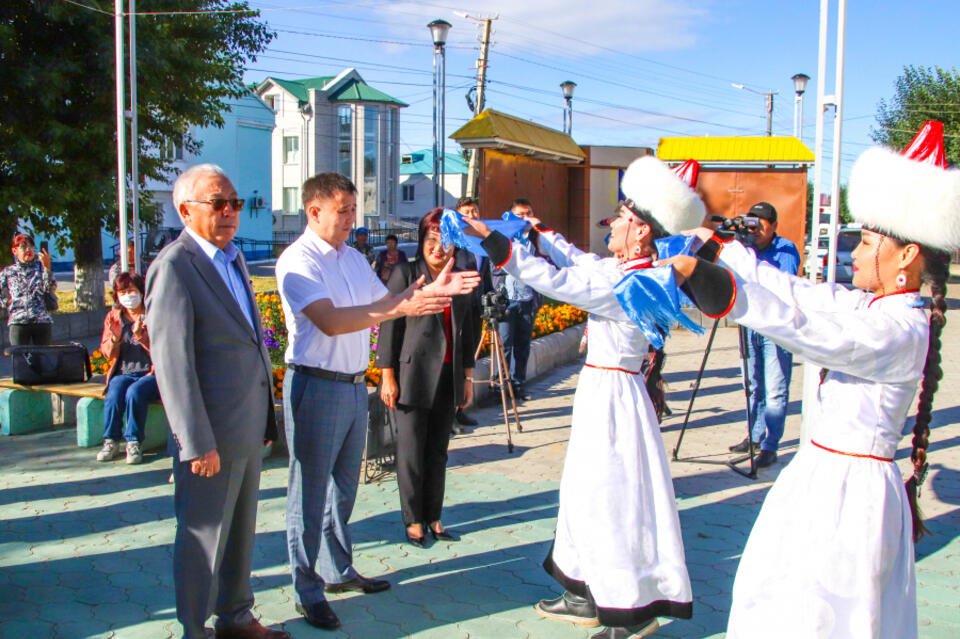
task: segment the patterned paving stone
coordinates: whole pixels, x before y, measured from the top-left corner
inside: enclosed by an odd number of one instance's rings
[[[462,536],[457,543],[434,543],[423,551],[403,543],[395,478],[361,485],[354,515],[355,566],[364,574],[389,578],[394,588],[383,594],[331,596],[331,604],[345,625],[338,633],[308,627],[295,613],[286,556],[284,524],[286,459],[269,458],[262,477],[254,566],[255,613],[267,624],[282,624],[297,639],[487,638],[584,639],[594,631],[537,617],[531,605],[560,591],[541,566],[555,528],[559,483],[569,430],[570,405],[579,367],[567,365],[534,384],[536,399],[523,405],[524,433],[514,433],[515,454],[507,454],[497,405],[474,410],[482,424],[469,435],[452,438],[443,522]],[[138,467],[91,463],[90,451],[74,448],[72,431],[62,430],[0,440],[0,637],[77,637],[160,638],[180,636],[175,616],[171,561],[174,526],[168,459],[155,457]],[[737,376],[736,330],[721,329],[710,360],[711,375],[706,375],[683,443],[682,460],[671,464],[695,600],[693,620],[663,620],[657,637],[693,639],[723,637],[736,565],[762,501],[783,461],[754,483],[726,470],[726,446],[742,437],[743,397]],[[947,325],[945,377],[936,401],[930,477],[921,498],[933,534],[917,545],[921,638],[960,637],[960,391],[960,322]],[[662,433],[668,451],[675,445],[704,342],[679,332],[668,347],[668,400],[676,413],[664,421]],[[785,440],[787,460],[795,450],[799,427],[799,401],[791,403]],[[794,375],[793,398],[800,398],[800,375]]]

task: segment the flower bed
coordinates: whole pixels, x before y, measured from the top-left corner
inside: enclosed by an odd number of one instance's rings
[[[286,368],[283,359],[287,344],[287,332],[279,295],[275,293],[258,293],[256,297],[257,305],[262,319],[264,338],[274,368],[273,375],[275,392],[278,399],[282,397],[282,386]],[[541,307],[535,320],[533,334],[534,338],[561,331],[586,320],[587,313],[570,305],[553,302],[548,302]],[[381,371],[375,365],[375,361],[379,335],[379,327],[373,327],[370,332],[370,351],[366,379],[368,386],[376,386],[380,383]],[[480,355],[488,354],[488,344],[485,343]]]

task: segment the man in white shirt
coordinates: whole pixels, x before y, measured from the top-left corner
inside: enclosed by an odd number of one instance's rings
[[[321,173],[303,183],[302,196],[307,219],[307,230],[277,259],[276,274],[288,330],[288,346],[285,356],[289,371],[284,380],[284,419],[290,456],[287,508],[287,537],[297,611],[312,625],[326,629],[336,629],[341,623],[326,601],[324,593],[354,590],[370,594],[390,588],[388,581],[365,578],[353,568],[348,522],[355,500],[367,422],[367,393],[364,375],[369,362],[369,328],[383,321],[409,315],[436,314],[450,304],[452,295],[467,293],[477,286],[481,277],[475,272],[451,272],[452,262],[431,284],[424,286],[423,277],[399,295],[390,294],[361,254],[346,243],[356,217],[356,188],[348,178],[335,173]]]

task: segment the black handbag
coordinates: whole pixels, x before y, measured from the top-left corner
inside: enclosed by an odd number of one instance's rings
[[[81,343],[74,342],[69,344],[44,346],[32,345],[9,346],[5,351],[11,358],[13,382],[17,384],[28,385],[83,382],[89,380],[92,375],[90,359],[88,349]]]

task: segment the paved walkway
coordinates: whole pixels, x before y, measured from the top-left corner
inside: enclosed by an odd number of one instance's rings
[[[558,485],[569,432],[570,408],[579,368],[564,366],[531,387],[536,398],[522,407],[524,432],[514,434],[515,452],[508,454],[498,405],[474,411],[484,424],[473,433],[452,440],[444,522],[463,536],[459,543],[436,543],[423,551],[404,544],[394,478],[361,487],[352,526],[357,567],[363,574],[388,577],[394,588],[382,594],[334,596],[332,604],[344,623],[334,634],[309,627],[294,613],[284,543],[285,458],[270,458],[263,472],[254,577],[256,612],[266,624],[282,625],[297,638],[393,639],[402,637],[583,639],[591,631],[536,617],[531,604],[558,591],[540,567],[555,526]],[[0,440],[0,638],[176,637],[171,568],[174,523],[168,459],[148,454],[145,465],[96,464],[93,451],[74,448],[72,429]],[[781,461],[752,482],[728,470],[726,446],[744,437],[742,388],[739,379],[735,329],[720,328],[678,460],[672,466],[695,600],[693,619],[666,623],[656,637],[687,638],[723,637],[737,561],[762,501],[777,473],[796,451],[799,429],[801,369],[796,365]],[[921,633],[924,639],[960,637],[960,319],[947,330],[943,381],[935,405],[935,428],[931,440],[931,471],[921,499],[933,534],[917,546]],[[664,421],[663,436],[669,454],[676,442],[706,339],[679,332],[668,344],[669,403],[675,414]],[[902,464],[909,451],[906,439],[898,452]]]

